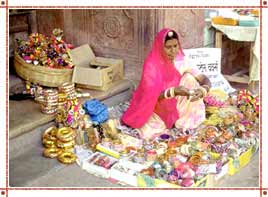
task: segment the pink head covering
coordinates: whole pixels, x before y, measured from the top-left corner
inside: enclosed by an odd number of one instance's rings
[[[138,87],[133,94],[129,107],[122,117],[122,121],[133,128],[139,128],[143,126],[148,120],[154,111],[155,111],[166,124],[167,128],[171,128],[175,122],[179,117],[178,113],[176,109],[176,99],[163,99],[160,101],[158,101],[160,94],[168,88],[178,86],[181,78],[180,73],[176,69],[165,53],[164,49],[165,39],[169,31],[176,31],[166,28],[160,31],[156,36],[151,50],[144,63],[142,77]],[[176,60],[183,60],[184,55],[182,50],[179,45],[180,49],[176,57]]]

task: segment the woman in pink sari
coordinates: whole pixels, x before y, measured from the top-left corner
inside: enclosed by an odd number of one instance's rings
[[[187,65],[179,40],[178,34],[173,30],[166,28],[160,31],[156,36],[151,50],[144,63],[142,77],[138,87],[133,94],[129,107],[122,117],[122,121],[127,125],[138,129],[142,137],[146,139],[149,139],[162,132],[175,126],[175,127],[185,129],[192,129],[198,127],[205,119],[205,106],[202,99],[210,88],[210,83],[207,77],[201,74],[196,70]]]

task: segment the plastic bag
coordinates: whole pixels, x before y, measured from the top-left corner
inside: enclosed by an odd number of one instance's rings
[[[88,114],[90,115],[92,121],[100,123],[105,122],[108,118],[108,110],[107,106],[102,103],[96,99],[91,99],[93,100],[88,100],[84,103],[83,107]]]

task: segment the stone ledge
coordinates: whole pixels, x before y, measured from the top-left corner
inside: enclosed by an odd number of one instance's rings
[[[55,119],[55,115],[49,115],[43,114],[40,110],[40,105],[32,100],[25,100],[21,101],[9,101],[9,138],[11,139],[23,134],[39,126],[47,123]],[[133,91],[134,85],[128,80],[123,80],[115,83],[109,90],[105,91],[101,91],[85,89],[80,89],[84,92],[89,92],[93,98],[99,99],[104,102],[112,97],[117,95],[121,95],[121,98],[124,93],[129,94]],[[83,98],[79,101],[83,102],[89,98]]]

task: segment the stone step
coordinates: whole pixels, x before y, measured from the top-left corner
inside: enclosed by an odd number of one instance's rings
[[[76,164],[68,165],[64,165],[57,161],[57,159],[49,159],[42,156],[43,152],[43,148],[41,140],[42,134],[48,127],[55,125],[54,116],[48,115],[41,113],[39,104],[31,100],[25,100],[21,101],[10,101],[9,106],[9,182],[11,187],[58,187],[62,186],[71,187],[123,187],[120,185],[111,183],[110,181],[96,177],[83,170]],[[113,106],[130,99],[134,87],[131,82],[127,80],[122,81],[117,83],[106,92],[100,91],[87,90],[83,89],[82,92],[89,92],[91,96],[100,100],[108,106]],[[85,98],[79,100],[84,103]]]
[[[108,180],[94,176],[83,170],[76,163],[71,165],[66,165],[62,164],[56,159],[52,159],[46,158],[42,156],[44,148],[42,147],[41,137],[44,130],[52,125],[54,123],[48,123],[46,124],[34,129],[26,134],[19,136],[10,140],[9,161],[9,185],[12,187],[101,187],[122,187],[121,185],[112,183]]]
[[[31,130],[54,120],[56,115],[47,115],[42,113],[40,109],[40,105],[32,100],[28,99],[29,100],[15,101],[9,101],[9,138],[11,139],[18,136],[23,134]],[[105,91],[101,91],[85,89],[80,89],[84,92],[88,92],[94,98],[98,99],[104,103],[108,106],[113,106],[130,99],[134,86],[129,80],[123,80],[115,83],[109,90]],[[82,98],[78,100],[82,103],[89,98]]]
[[[9,94],[12,95],[12,94],[22,92],[24,89],[25,91],[25,83],[22,79],[17,76],[13,74],[9,74]]]

